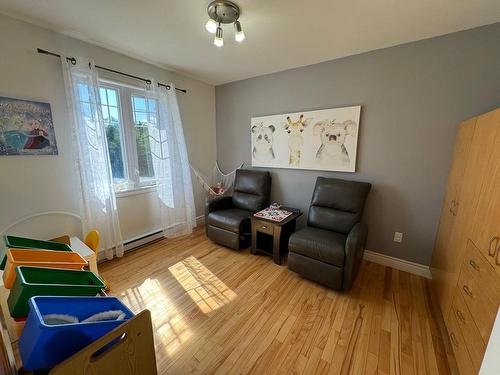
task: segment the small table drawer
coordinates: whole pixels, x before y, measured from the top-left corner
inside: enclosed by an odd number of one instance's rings
[[[450,313],[447,325],[449,336],[459,371],[461,375],[470,375],[477,374],[479,370],[479,367],[476,367],[471,359],[464,340],[459,328],[456,316]]]
[[[274,225],[270,223],[262,221],[255,220],[255,229],[260,232],[267,233],[265,234],[273,235],[274,229]]]
[[[500,300],[500,281],[493,268],[471,241],[468,241],[466,253],[462,266],[458,282],[458,287],[463,298],[480,332],[484,342],[488,342],[492,327],[497,313]]]
[[[459,289],[457,289],[453,301],[450,315],[455,315],[457,326],[461,333],[470,356],[475,367],[479,368],[481,364],[486,348],[486,345],[473,318]]]

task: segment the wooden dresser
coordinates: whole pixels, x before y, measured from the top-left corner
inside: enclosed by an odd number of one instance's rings
[[[460,125],[455,145],[453,161],[431,265],[434,285],[460,372],[463,375],[478,373],[498,310],[500,301],[500,108],[466,121]]]

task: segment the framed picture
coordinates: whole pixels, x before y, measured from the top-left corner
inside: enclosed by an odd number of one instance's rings
[[[291,168],[351,172],[355,172],[361,106],[348,107],[290,113],[270,116],[252,117],[251,126],[252,166],[259,167]]]
[[[0,97],[0,156],[5,155],[58,155],[50,104],[46,103],[24,100],[2,97]]]

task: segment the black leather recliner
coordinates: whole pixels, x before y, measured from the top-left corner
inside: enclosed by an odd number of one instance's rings
[[[259,211],[268,206],[270,197],[271,179],[269,172],[264,172],[239,169],[236,172],[234,187],[232,196],[223,197],[207,201],[205,208],[205,225],[207,237],[216,242],[225,246],[238,250],[249,246],[251,238],[251,217],[255,212]]]
[[[306,227],[292,234],[289,240],[288,268],[304,277],[338,290],[349,290],[352,286],[363,256],[367,235],[367,226],[360,222],[368,192],[371,188],[371,184],[330,178],[318,177],[313,194]]]

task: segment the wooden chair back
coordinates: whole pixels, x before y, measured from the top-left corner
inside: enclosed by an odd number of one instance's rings
[[[50,372],[51,375],[89,375],[93,374],[122,375],[156,375],[157,371],[150,310],[145,310],[78,352],[63,362],[54,367]]]
[[[84,243],[97,254],[99,248],[100,236],[98,231],[94,229],[88,232],[85,238]]]

